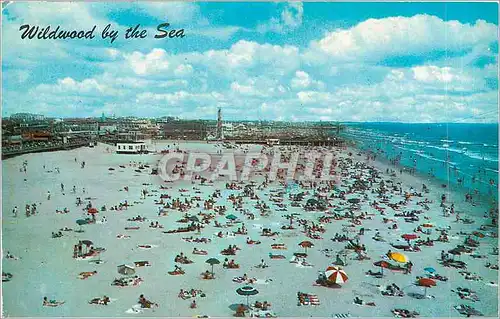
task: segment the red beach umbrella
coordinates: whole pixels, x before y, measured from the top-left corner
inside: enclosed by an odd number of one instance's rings
[[[376,266],[380,267],[381,268],[381,272],[383,276],[383,269],[385,268],[389,269],[390,265],[387,261],[382,260],[380,261],[372,263]]]
[[[401,237],[406,240],[413,240],[417,238],[419,238],[419,236],[415,234],[403,234]]]
[[[419,281],[418,279],[417,283],[419,286],[428,287],[437,286],[436,281],[430,278],[419,278]]]
[[[99,211],[95,208],[89,208],[88,211],[89,214],[97,214],[98,212]]]
[[[425,287],[424,290],[424,296],[426,296],[427,288],[434,286],[436,286],[436,281],[432,279],[428,278],[421,278],[417,281],[417,285],[420,286]]]
[[[304,248],[306,253],[307,253],[307,248],[310,248],[314,246],[314,244],[312,242],[308,241],[303,241],[298,245]]]

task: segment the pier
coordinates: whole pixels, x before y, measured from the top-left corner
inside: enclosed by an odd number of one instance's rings
[[[2,150],[2,160],[25,154],[32,153],[48,152],[64,150],[68,150],[89,145],[89,142],[71,143],[51,146],[19,149],[6,151]]]

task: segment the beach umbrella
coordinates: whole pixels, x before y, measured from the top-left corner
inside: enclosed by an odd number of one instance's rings
[[[124,264],[117,266],[118,270],[118,273],[129,276],[135,274],[135,268],[131,266]]]
[[[87,220],[82,219],[78,219],[77,221],[76,219],[76,225],[77,223],[80,227],[79,232],[83,232],[82,227],[82,225],[84,225],[88,223]]]
[[[424,268],[424,271],[431,273],[434,273],[435,271],[436,270],[432,267],[428,267]]]
[[[428,278],[420,278],[419,280],[418,278],[417,285],[420,286],[425,287],[424,290],[424,296],[426,296],[426,292],[428,287],[436,286],[436,281],[432,279]]]
[[[97,214],[98,212],[97,208],[92,208],[94,207],[90,208],[86,211],[90,214]]]
[[[256,295],[259,293],[256,289],[250,286],[245,286],[240,288],[239,288],[235,291],[240,295],[248,297],[247,298],[247,306],[249,306],[249,300],[248,302],[249,296]]]
[[[350,203],[354,204],[358,204],[361,200],[358,198],[353,198],[346,200]]]
[[[210,264],[212,268],[212,274],[213,276],[214,272],[213,268],[215,264],[220,264],[220,261],[218,259],[214,258],[208,258],[210,259],[206,260],[206,263]]]
[[[459,256],[461,255],[461,251],[459,249],[455,248],[452,249],[447,252],[454,256]]]
[[[390,266],[390,264],[386,261],[382,260],[380,261],[374,262],[374,265],[379,267],[381,268],[381,272],[383,276],[383,269],[385,268],[389,268]]]
[[[238,217],[232,214],[231,214],[227,216],[226,217],[226,218],[233,221],[237,219],[238,219]]]
[[[199,218],[196,216],[192,216],[188,217],[188,221],[189,220],[193,222],[199,222]]]
[[[82,240],[81,243],[86,245],[87,247],[93,245],[93,242],[89,240]]]
[[[418,235],[414,234],[403,234],[401,237],[406,240],[409,241],[409,240],[413,240],[419,237]]]
[[[311,248],[315,245],[312,242],[308,241],[301,241],[303,242],[299,243],[299,246],[303,247],[305,249],[305,253],[307,253],[307,248]]]
[[[392,252],[389,254],[389,258],[397,262],[404,263],[408,262],[409,260],[407,256],[401,253],[397,252]]]
[[[433,227],[433,225],[429,223],[425,223],[421,225],[423,226],[421,227],[429,228]]]
[[[347,282],[348,278],[347,274],[339,267],[333,266],[329,266],[325,271],[325,275],[328,281],[338,284]]]

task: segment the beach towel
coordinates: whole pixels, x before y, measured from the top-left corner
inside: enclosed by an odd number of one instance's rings
[[[144,308],[139,304],[137,304],[133,306],[125,311],[125,313],[130,314],[135,314],[144,312],[146,310],[150,310],[154,311],[154,308],[156,308],[159,306],[152,305],[151,308]]]
[[[336,313],[338,314],[333,314],[332,317],[339,318],[350,318],[351,316],[351,314],[349,313]]]

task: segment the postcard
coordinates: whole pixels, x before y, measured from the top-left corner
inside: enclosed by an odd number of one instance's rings
[[[76,1],[72,2],[2,1],[2,198],[2,317],[64,317],[253,318],[300,317],[335,318],[498,317],[498,2],[240,2]]]

